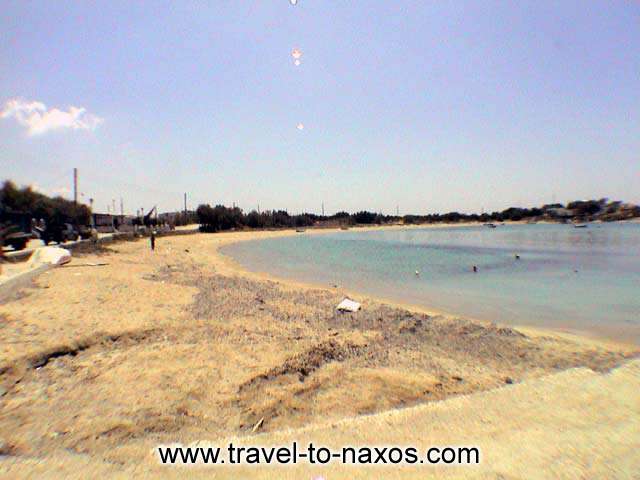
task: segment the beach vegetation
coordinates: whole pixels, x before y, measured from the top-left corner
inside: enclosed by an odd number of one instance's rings
[[[35,190],[30,186],[19,188],[13,182],[6,180],[0,189],[0,215],[21,214],[38,220],[43,219],[47,225],[61,225],[65,223],[76,225],[89,225],[91,212],[88,206],[68,200],[60,196],[51,197]]]

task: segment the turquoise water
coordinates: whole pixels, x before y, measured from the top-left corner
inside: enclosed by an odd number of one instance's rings
[[[529,325],[588,333],[640,343],[640,224],[591,224],[588,228],[576,229],[569,225],[501,225],[494,229],[482,226],[371,231],[367,232],[350,231],[318,235],[297,234],[296,236],[239,243],[222,250],[250,270],[270,273],[279,277],[325,285],[334,285],[395,301],[409,303],[458,315],[516,325]],[[478,266],[478,272],[473,274],[472,265]]]

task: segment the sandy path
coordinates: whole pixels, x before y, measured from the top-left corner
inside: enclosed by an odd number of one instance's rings
[[[417,479],[436,478],[547,479],[635,479],[640,468],[640,457],[637,453],[640,443],[640,398],[637,394],[640,383],[640,361],[634,360],[608,374],[597,374],[589,370],[580,369],[496,390],[406,409],[299,430],[250,437],[215,441],[209,445],[224,445],[230,440],[237,445],[287,445],[294,441],[337,448],[346,445],[413,445],[422,447],[451,444],[477,446],[481,452],[481,465],[469,467],[375,467],[361,468],[333,465],[322,467],[306,465],[302,466],[261,468],[169,467],[159,465],[152,450],[142,451],[137,464],[120,466],[60,452],[48,459],[14,458],[0,464],[10,478],[82,478],[102,476],[116,478],[129,478],[147,476],[170,478],[260,478],[271,479],[354,478]],[[206,441],[198,445],[208,446]]]

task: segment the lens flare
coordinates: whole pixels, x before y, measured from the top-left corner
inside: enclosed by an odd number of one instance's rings
[[[294,48],[291,54],[294,59],[298,60],[302,57],[302,53],[298,48]]]
[[[300,123],[297,125],[297,129],[301,131],[304,129],[304,124]]]
[[[294,62],[294,63],[296,66],[300,66],[301,64],[300,60],[296,59]]]
[[[297,4],[297,0],[290,0],[290,4],[294,6]]]

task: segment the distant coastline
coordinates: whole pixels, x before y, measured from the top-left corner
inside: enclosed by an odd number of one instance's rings
[[[420,215],[388,215],[366,211],[360,211],[356,213],[339,212],[329,216],[306,213],[291,215],[285,210],[260,212],[255,210],[245,213],[238,207],[201,205],[190,216],[192,222],[200,224],[203,231],[211,232],[245,228],[283,228],[330,227],[343,229],[358,225],[372,225],[399,224],[403,225],[426,224],[492,223],[517,222],[540,223],[538,222],[576,223],[624,221],[640,218],[640,206],[620,201],[613,201],[603,198],[599,200],[574,201],[565,205],[558,203],[544,205],[540,207],[526,208],[512,207],[498,212],[475,214],[468,214],[456,212]],[[183,215],[190,215],[186,211]]]
[[[111,213],[100,213],[79,201],[75,202],[61,197],[50,197],[27,186],[19,187],[12,181],[6,179],[0,189],[0,224],[6,231],[0,240],[17,231],[29,235],[33,223],[36,219],[53,231],[61,230],[66,223],[75,227],[80,233],[91,225],[96,227],[100,232],[121,231],[133,231],[136,226],[166,226],[172,228],[199,223],[201,231],[210,232],[251,229],[315,228],[338,228],[345,229],[357,226],[390,225],[429,225],[481,223],[496,224],[511,222],[539,223],[543,222],[578,223],[640,220],[640,206],[616,200],[612,201],[605,198],[597,200],[578,200],[565,204],[555,203],[529,208],[511,207],[504,210],[487,213],[462,213],[455,211],[445,213],[390,215],[363,210],[353,213],[342,211],[329,215],[311,213],[290,214],[287,210],[264,210],[256,209],[246,212],[236,206],[200,204],[196,210],[185,210],[169,212],[157,212],[155,207],[146,211],[138,210],[137,215],[115,214],[115,206]]]

